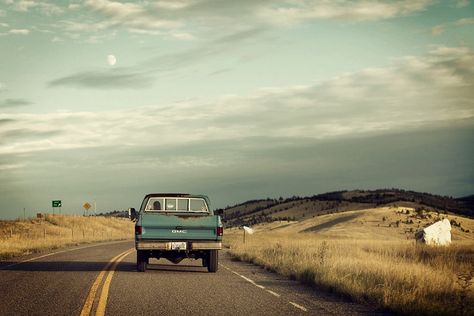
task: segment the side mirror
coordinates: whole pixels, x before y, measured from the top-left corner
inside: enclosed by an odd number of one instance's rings
[[[215,216],[216,215],[222,216],[224,213],[223,209],[216,209],[214,212]]]
[[[137,218],[137,213],[135,209],[136,208],[129,208],[128,211],[129,218],[133,221],[135,221]]]

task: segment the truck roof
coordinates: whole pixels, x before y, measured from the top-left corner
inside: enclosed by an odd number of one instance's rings
[[[151,194],[147,194],[144,199],[152,197],[174,197],[193,198],[201,198],[205,200],[208,205],[209,209],[210,207],[210,200],[208,196],[200,194],[179,193],[149,193]]]

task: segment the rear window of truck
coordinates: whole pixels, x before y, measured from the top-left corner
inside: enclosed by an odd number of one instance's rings
[[[163,197],[155,198],[151,197],[148,201],[145,208],[145,211],[150,212],[204,212],[209,213],[206,202],[202,199],[196,198],[177,198],[169,197],[171,198]]]

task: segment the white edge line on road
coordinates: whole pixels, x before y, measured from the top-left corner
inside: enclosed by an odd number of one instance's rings
[[[266,291],[273,295],[277,297],[281,297],[279,296],[281,295],[273,291],[267,289]]]
[[[290,301],[289,303],[295,307],[301,309],[303,311],[307,312],[307,309],[304,307],[300,305]]]
[[[238,273],[223,265],[220,266],[222,266],[226,269],[242,278],[258,288],[266,290],[266,291],[276,297],[280,297],[280,294],[277,293],[273,291],[264,288],[266,287],[263,286],[258,284],[254,281]]]
[[[238,273],[223,265],[220,266],[222,266],[226,269],[237,275],[247,281],[255,286],[260,287],[258,288],[264,289],[265,287],[261,285],[259,285],[249,278],[246,277]]]
[[[57,254],[79,250],[88,248],[95,247],[102,245],[118,243],[128,241],[130,240],[124,240],[122,241],[117,241],[102,243],[94,244],[76,248],[63,250],[55,252],[50,253],[36,257],[28,259],[5,266],[1,267],[0,266],[0,270],[1,270],[28,262],[47,257]]]
[[[264,286],[258,284],[254,281],[240,274],[221,264],[221,266],[240,277],[257,287],[263,289],[269,293],[277,297],[280,297],[281,295],[273,291],[267,289],[266,290]],[[289,303],[295,307],[305,312],[309,311],[305,308],[305,307],[298,304],[290,301]]]

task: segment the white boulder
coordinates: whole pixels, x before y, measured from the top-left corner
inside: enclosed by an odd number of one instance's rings
[[[428,245],[443,246],[448,246],[451,242],[451,225],[449,219],[444,219],[433,224],[419,231],[415,235],[417,242],[422,242]]]

